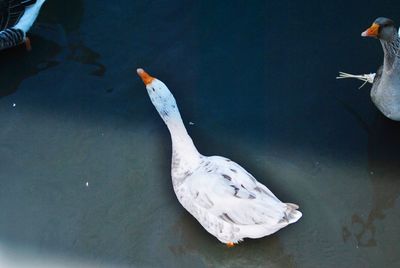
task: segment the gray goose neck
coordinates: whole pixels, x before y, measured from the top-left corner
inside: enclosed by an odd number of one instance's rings
[[[393,37],[390,41],[381,40],[382,47],[384,52],[384,71],[389,72],[391,72],[397,66],[399,61],[400,55],[400,40],[398,35],[396,31]]]

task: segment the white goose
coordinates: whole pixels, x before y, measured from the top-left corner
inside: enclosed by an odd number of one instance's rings
[[[39,13],[41,7],[46,0],[0,0],[0,50],[16,46],[20,44],[25,43],[27,49],[30,50],[31,48],[30,39],[25,35],[29,30],[36,19]]]
[[[186,130],[180,115],[175,99],[164,83],[150,76],[142,68],[136,71],[146,86],[150,99],[169,129],[171,135],[173,151],[171,172],[174,191],[179,201],[186,210],[196,218],[203,227],[220,241],[226,244],[230,247],[246,238],[260,238],[271,234],[288,225],[297,221],[302,215],[297,205],[281,202],[267,187],[260,183],[240,165],[226,158],[218,156],[203,156],[198,152]]]

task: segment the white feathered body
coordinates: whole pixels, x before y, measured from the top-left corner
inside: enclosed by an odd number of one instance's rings
[[[187,173],[185,179],[178,175],[172,169],[172,178],[176,195],[183,207],[198,220],[205,229],[223,243],[233,242],[237,243],[245,238],[258,238],[272,234],[289,224],[297,221],[303,215],[297,209],[296,205],[282,203],[271,191],[240,166],[227,158],[217,156],[207,157],[202,155],[199,167]]]
[[[291,223],[295,222],[303,215],[297,210],[298,206],[293,204],[283,203],[265,186],[259,182],[243,168],[234,162],[226,158],[218,156],[205,157],[198,152],[183,123],[174,98],[163,82],[156,80],[146,86],[151,100],[170,131],[173,149],[171,173],[174,190],[179,201],[186,210],[195,217],[204,228],[222,242],[227,243],[236,243],[247,237],[252,238],[259,238],[273,233]]]

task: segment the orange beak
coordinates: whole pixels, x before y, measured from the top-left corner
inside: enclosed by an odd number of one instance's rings
[[[146,72],[143,69],[139,68],[137,70],[137,74],[140,76],[144,83],[146,85],[150,84],[155,78],[151,76]]]
[[[378,24],[374,23],[373,22],[372,26],[363,32],[362,31],[361,36],[366,37],[377,37],[379,33],[379,30],[380,26]]]

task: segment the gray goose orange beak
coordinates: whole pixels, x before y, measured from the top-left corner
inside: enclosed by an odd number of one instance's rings
[[[361,33],[361,36],[366,37],[374,37],[376,38],[378,36],[379,32],[380,25],[376,23],[373,23],[370,28],[366,29],[365,31]]]

